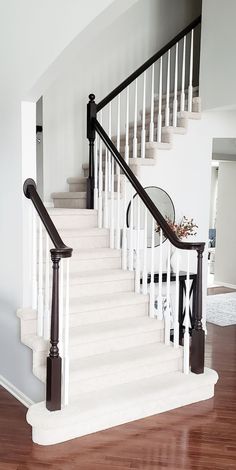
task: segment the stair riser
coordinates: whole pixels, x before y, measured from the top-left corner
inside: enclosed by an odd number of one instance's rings
[[[130,292],[134,290],[134,279],[119,279],[117,280],[109,281],[95,282],[91,282],[87,284],[78,284],[70,286],[70,298],[81,297],[92,295],[96,295],[109,294],[120,292]]]
[[[55,208],[60,208],[79,209],[86,209],[86,198],[81,198],[75,199],[77,198],[70,199],[66,199],[62,198],[62,199],[59,198],[55,199],[54,197],[53,202]]]
[[[142,346],[158,342],[162,342],[164,339],[164,331],[159,329],[141,333],[119,337],[114,334],[114,336],[109,338],[102,338],[98,341],[94,340],[90,342],[82,343],[78,341],[78,344],[70,345],[70,359],[76,359],[84,357],[87,357],[99,354],[108,353],[112,351],[119,351],[130,348]],[[33,351],[33,360],[34,368],[45,363],[47,355],[50,347],[45,344],[44,350],[40,351]]]
[[[70,271],[72,272],[87,271],[92,271],[102,269],[120,269],[121,267],[121,258],[119,257],[110,257],[112,258],[105,257],[107,258],[95,259],[78,259],[74,258],[74,261],[71,261],[70,266]]]
[[[149,303],[138,303],[140,304],[129,305],[125,306],[125,305],[109,308],[97,310],[88,311],[79,313],[71,313],[70,318],[70,325],[73,326],[83,325],[102,322],[128,318],[133,317],[147,316],[149,311]],[[79,305],[79,299],[78,302]]]
[[[87,216],[89,215],[83,216],[84,215],[68,216],[56,216],[52,217],[52,219],[54,223],[58,230],[69,229],[93,228],[97,228],[97,216],[95,213],[94,215]]]
[[[103,248],[108,248],[109,246],[109,237],[105,235],[100,236],[75,237],[64,237],[63,240],[68,246],[70,246],[75,249],[80,249]]]
[[[71,352],[70,356],[73,358],[77,358],[91,356],[98,354],[108,353],[112,351],[116,351],[121,350],[152,343],[157,342],[163,341],[164,337],[164,334],[162,330],[148,332],[120,337],[115,336],[111,338],[101,339],[100,341],[76,345],[71,347]]]
[[[72,192],[86,192],[87,188],[87,183],[85,182],[83,182],[78,183],[69,183],[69,191]]]
[[[102,389],[126,383],[129,383],[136,380],[146,379],[150,377],[180,370],[182,370],[182,359],[180,358],[165,360],[161,363],[155,364],[155,359],[154,357],[151,363],[147,363],[138,367],[134,367],[127,370],[122,371],[118,371],[110,374],[106,372],[106,374],[100,377],[91,377],[90,379],[84,380],[73,381],[72,383],[70,397],[74,398],[80,394],[87,393],[91,391],[102,390]],[[79,370],[78,375],[79,377]]]
[[[80,372],[78,369],[78,379],[75,381],[75,375],[71,381],[70,398],[73,399],[77,397],[81,394],[96,391],[137,380],[142,380],[165,373],[170,373],[176,371],[181,371],[183,367],[183,361],[181,357],[173,358],[174,357],[161,361],[155,361],[155,358],[138,365],[140,367],[132,367],[122,370],[118,370],[114,371],[111,367],[111,370],[105,370],[103,375],[86,378],[80,377]],[[43,382],[46,382],[46,369],[42,370],[37,368],[33,371],[37,378]]]
[[[129,305],[125,305],[109,308],[100,309],[94,308],[94,310],[86,311],[78,313],[75,311],[76,307],[70,309],[70,327],[74,327],[74,326],[90,324],[121,319],[132,318],[136,317],[147,316],[149,311],[149,305],[146,301],[146,303],[141,303]],[[36,333],[36,326],[37,322],[36,319],[26,319],[28,320],[21,319],[21,335],[23,339],[25,335]],[[80,302],[78,298],[78,307],[79,309]]]

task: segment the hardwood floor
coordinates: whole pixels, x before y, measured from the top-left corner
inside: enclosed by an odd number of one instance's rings
[[[209,325],[206,348],[206,365],[217,370],[220,376],[216,389],[215,398],[198,404],[192,405],[131,423],[55,446],[47,447],[42,447],[35,445],[31,442],[31,431],[25,420],[26,409],[2,388],[0,388],[0,470],[128,470],[132,469],[141,470],[167,469],[172,470],[208,469],[221,470],[236,469],[236,326],[220,327]]]
[[[222,294],[227,293],[236,292],[235,289],[230,288],[221,286],[216,286],[218,287],[211,287],[207,289],[207,294],[210,295]]]

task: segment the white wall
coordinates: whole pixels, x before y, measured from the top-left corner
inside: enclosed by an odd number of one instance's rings
[[[22,185],[25,174],[25,162],[22,157],[21,136],[21,103],[27,96],[39,78],[74,37],[107,6],[112,3],[112,0],[92,0],[86,3],[81,0],[43,0],[39,2],[35,0],[0,0],[0,29],[1,33],[0,50],[1,63],[0,86],[0,127],[1,131],[0,144],[0,218],[1,222],[0,233],[1,256],[0,285],[0,374],[32,399],[36,400],[42,398],[44,388],[32,374],[32,351],[20,344],[19,322],[16,316],[16,310],[23,305],[23,283],[28,274],[22,269],[25,264],[23,248],[23,234],[24,230],[23,209],[27,202],[22,193]],[[35,101],[43,92],[42,88],[37,88],[38,97],[35,93]],[[34,163],[35,146],[32,145],[32,162]],[[35,128],[35,122],[31,121],[28,126]],[[32,171],[30,165],[27,176],[32,176]],[[26,142],[24,148],[29,148]]]
[[[236,107],[236,90],[235,83],[236,69],[235,54],[236,32],[235,26],[236,10],[236,4],[235,0],[203,0],[202,15],[202,27],[200,77],[200,90],[202,101],[203,109],[210,109],[228,106],[229,107]]]
[[[210,207],[209,224],[209,228],[215,228],[216,220],[216,202],[217,198],[218,178],[218,168],[214,167],[212,167],[211,172],[211,184],[210,203]]]
[[[215,266],[215,282],[228,285],[236,286],[236,239],[235,235],[236,231],[236,213],[235,209],[236,193],[236,162],[224,162],[219,165],[218,193],[217,208],[216,241]]]
[[[163,188],[171,197],[175,207],[176,213],[176,221],[179,222],[184,214],[188,218],[193,217],[194,221],[199,226],[196,238],[190,237],[188,241],[202,241],[206,243],[206,247],[204,261],[204,290],[206,294],[207,282],[207,250],[209,221],[210,194],[212,147],[212,142],[214,137],[234,137],[236,134],[236,112],[204,112],[200,121],[190,121],[186,135],[174,135],[173,149],[168,151],[162,150],[158,151],[156,166],[151,168],[147,167],[142,167],[140,179],[143,185],[148,186],[153,185]],[[191,269],[195,269],[196,265],[196,257],[192,252],[191,257]],[[186,268],[186,257],[183,252],[181,266]],[[156,248],[156,255],[158,260],[158,254],[159,248]],[[205,305],[206,296],[204,298],[204,307]]]
[[[44,95],[44,165],[45,173],[44,178],[45,200],[49,201],[51,192],[67,190],[66,177],[80,175],[82,163],[88,160],[88,148],[86,140],[86,105],[89,93],[94,91],[97,101],[101,99],[140,65],[180,31],[200,13],[201,2],[194,0],[145,0],[138,0],[131,9],[102,31],[89,43],[81,50],[79,42],[67,61],[64,69]]]

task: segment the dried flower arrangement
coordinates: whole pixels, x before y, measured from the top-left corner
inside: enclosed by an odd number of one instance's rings
[[[193,222],[193,218],[189,219],[186,218],[188,217],[183,216],[182,220],[178,223],[173,222],[168,218],[166,219],[172,231],[176,234],[179,239],[187,238],[189,236],[193,236],[197,234],[196,229],[199,227]],[[156,225],[156,232],[160,232],[160,226]]]

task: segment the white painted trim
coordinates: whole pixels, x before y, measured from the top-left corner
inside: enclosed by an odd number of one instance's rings
[[[18,389],[10,382],[6,379],[0,374],[0,385],[5,389],[19,401],[25,406],[28,408],[35,403],[36,402],[34,402],[22,392]]]
[[[222,282],[224,281],[217,281],[219,280],[213,282],[219,286],[228,287],[226,288],[236,289],[236,285],[235,285],[228,283]]]

